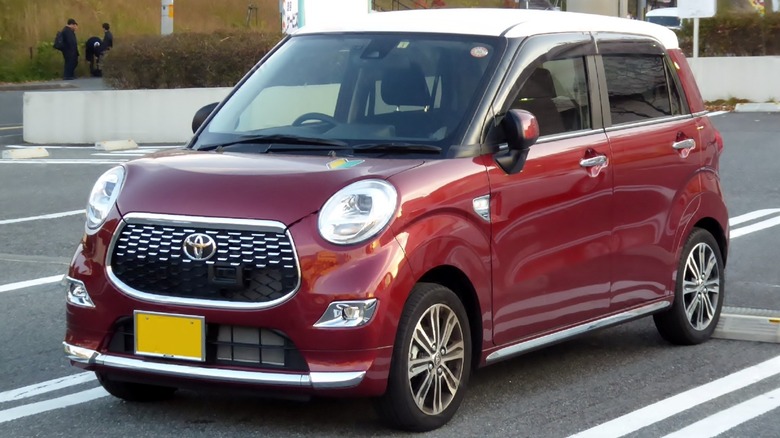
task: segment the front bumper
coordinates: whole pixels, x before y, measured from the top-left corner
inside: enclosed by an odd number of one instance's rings
[[[135,373],[150,373],[162,376],[214,382],[239,383],[320,390],[343,389],[353,388],[359,385],[366,375],[366,371],[340,372],[277,373],[234,370],[149,362],[143,360],[107,354],[102,354],[94,350],[80,347],[63,342],[65,353],[68,358],[75,363],[91,367],[101,367]]]

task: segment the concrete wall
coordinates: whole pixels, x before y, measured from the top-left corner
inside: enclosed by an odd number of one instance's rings
[[[184,143],[192,137],[191,124],[195,112],[204,105],[222,100],[231,88],[200,88],[195,89],[90,91],[59,91],[25,92],[23,106],[23,137],[25,142],[37,144],[87,144],[109,140],[133,140],[139,143]]]
[[[780,70],[780,56],[765,56],[761,57],[727,57],[687,58],[690,64],[704,99],[709,100],[736,98],[745,99],[756,102],[765,102],[773,100],[780,100],[780,81],[778,77]]]
[[[99,141],[116,140],[133,140],[138,143],[186,143],[191,137],[191,120],[196,111],[204,105],[221,100],[229,93],[230,88],[202,88],[197,89],[97,91],[60,91],[26,92],[24,96],[23,123],[24,141],[35,144],[92,144]],[[688,58],[704,99],[710,101],[720,99],[739,98],[757,102],[780,100],[780,81],[776,80],[780,68],[780,56],[767,57],[738,57]]]

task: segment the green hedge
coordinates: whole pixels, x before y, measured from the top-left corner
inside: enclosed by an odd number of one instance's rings
[[[780,55],[780,13],[776,12],[762,16],[756,13],[730,14],[720,15],[710,18],[700,19],[699,34],[699,56],[705,57],[722,56],[755,56]],[[693,27],[692,20],[687,20],[683,27],[678,33],[681,47],[688,57],[692,55],[693,47]]]
[[[206,34],[182,33],[165,36],[147,36],[130,39],[124,39],[105,55],[102,68],[105,81],[111,86],[118,89],[141,89],[215,87],[232,86],[283,37],[278,34],[266,34],[247,32],[240,33],[220,33]]]

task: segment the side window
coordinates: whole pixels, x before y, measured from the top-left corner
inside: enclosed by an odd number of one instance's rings
[[[675,81],[676,74],[667,61],[665,64],[667,77],[667,82],[669,86],[671,102],[671,109],[672,115],[681,115],[687,113],[686,108],[682,102],[682,94],[678,86],[679,80]]]
[[[618,124],[644,121],[650,119],[674,115],[670,98],[670,89],[668,85],[664,57],[657,55],[604,55],[603,58],[612,124]],[[679,112],[679,98],[675,109]]]
[[[563,59],[547,61],[536,67],[520,89],[517,97],[511,105],[511,109],[520,109],[528,111],[535,115],[539,124],[541,135],[548,135],[587,129],[591,129],[590,110],[587,80],[584,58]]]

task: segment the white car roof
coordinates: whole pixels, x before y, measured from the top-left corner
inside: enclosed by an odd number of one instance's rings
[[[665,27],[643,21],[598,15],[566,12],[518,9],[486,8],[453,8],[451,9],[426,9],[385,12],[373,12],[359,18],[321,25],[305,26],[295,34],[354,32],[441,33],[471,35],[498,36],[504,35],[508,38],[517,38],[540,34],[567,32],[618,32],[646,36],[656,39],[668,49],[679,48],[676,34]]]

